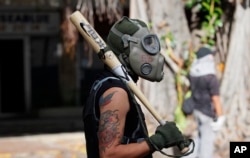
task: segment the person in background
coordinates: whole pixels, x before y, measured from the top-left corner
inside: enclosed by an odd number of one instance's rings
[[[209,48],[205,47],[201,47],[196,54],[196,58],[192,64],[189,75],[191,89],[194,105],[194,109],[193,114],[195,121],[197,124],[198,135],[194,139],[196,146],[193,153],[186,157],[189,158],[212,158],[214,153],[214,142],[216,133],[222,126],[224,122],[225,118],[220,100],[220,96],[219,89],[220,85],[216,75],[216,70],[214,57],[214,53]]]
[[[176,145],[185,140],[182,134],[176,126],[175,122],[166,122],[166,124],[158,126],[155,133],[151,136],[148,136],[147,127],[145,123],[145,118],[140,106],[135,99],[133,94],[124,82],[121,76],[117,76],[106,64],[104,67],[104,71],[97,75],[89,95],[87,103],[83,109],[83,118],[88,158],[144,158],[151,158],[153,152]],[[160,53],[160,43],[158,38],[155,34],[150,34],[146,24],[140,20],[136,19],[129,19],[128,17],[124,17],[115,23],[108,34],[107,43],[112,50],[123,65],[123,71],[126,70],[135,83],[139,77],[141,77],[150,81],[157,82],[161,81],[163,77],[163,72],[164,58]]]

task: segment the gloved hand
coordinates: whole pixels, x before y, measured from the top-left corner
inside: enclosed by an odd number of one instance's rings
[[[225,121],[225,116],[220,116],[216,119],[218,120],[215,120],[215,121],[211,123],[211,126],[214,131],[216,131],[220,130],[223,125]]]
[[[157,150],[162,150],[160,149],[166,148],[177,145],[181,142],[184,141],[184,138],[182,134],[176,126],[177,125],[173,122],[166,122],[166,124],[158,126],[156,130],[155,134],[150,137],[146,139],[146,141],[148,144],[151,150],[151,152],[153,152]]]

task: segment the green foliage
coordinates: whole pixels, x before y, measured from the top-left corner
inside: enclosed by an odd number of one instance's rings
[[[164,35],[160,37],[162,38],[159,38],[163,41],[165,41],[165,39],[169,39],[172,43],[174,40],[174,36],[172,32],[168,32]]]
[[[169,31],[170,32],[168,32],[164,35],[160,37],[161,44],[162,42],[164,44],[166,39],[168,39],[172,42],[170,43],[172,48],[174,48],[176,45],[176,43],[173,33]],[[166,54],[168,51],[167,49]]]
[[[148,25],[149,30],[151,30],[153,26],[153,23],[151,22],[149,22]]]
[[[206,2],[202,2],[202,9],[206,11],[207,9],[209,12],[210,8],[210,4]]]
[[[186,119],[186,117],[183,112],[181,108],[181,105],[178,105],[174,112],[174,119],[177,125],[181,132],[184,132],[185,129],[187,124]]]
[[[186,53],[186,57],[184,61],[184,67],[180,67],[180,71],[175,74],[175,80],[177,92],[177,97],[178,101],[177,102],[177,106],[174,112],[174,118],[177,125],[181,131],[184,131],[187,125],[186,118],[186,117],[182,110],[182,106],[185,93],[184,91],[185,84],[183,78],[183,76],[187,76],[189,72],[189,69],[195,56],[195,53],[193,52],[188,52],[191,50],[187,50],[187,51],[183,53]],[[174,49],[176,45],[176,43],[175,38],[173,33],[169,31],[170,32],[165,32],[167,33],[162,36],[161,35],[160,40],[165,46],[166,44],[167,48],[165,52],[168,56],[170,53],[170,48],[167,47],[171,47],[171,49]],[[182,46],[185,47],[185,45],[189,45],[189,43],[187,41],[182,43]],[[167,40],[171,42],[168,45],[166,42]]]
[[[214,46],[215,44],[215,37],[216,31],[218,28],[223,26],[223,21],[222,23],[221,16],[223,15],[223,11],[221,8],[221,0],[188,0],[186,3],[186,8],[190,9],[194,8],[198,8],[198,14],[202,16],[198,17],[200,18],[201,28],[199,28],[205,32],[205,36],[201,38],[201,41],[205,44],[209,44],[207,45]]]

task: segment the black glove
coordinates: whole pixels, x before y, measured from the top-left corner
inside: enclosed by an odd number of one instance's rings
[[[148,144],[151,150],[151,152],[153,152],[157,150],[161,150],[162,148],[166,148],[177,145],[181,142],[184,141],[184,138],[182,134],[176,126],[177,125],[173,122],[166,122],[166,124],[158,126],[156,130],[155,134],[150,137],[146,139],[146,141]]]

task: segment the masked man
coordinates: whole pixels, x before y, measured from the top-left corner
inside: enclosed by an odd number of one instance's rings
[[[220,87],[218,78],[217,80],[216,72],[214,54],[209,48],[205,47],[201,47],[196,54],[197,58],[192,64],[189,75],[191,86],[192,95],[194,103],[194,110],[193,115],[195,119],[197,126],[198,133],[195,137],[194,140],[198,147],[194,151],[188,158],[210,158],[214,157],[214,143],[216,136],[216,132],[223,126],[225,119],[220,99],[219,87]]]
[[[87,152],[88,158],[136,158],[151,158],[154,151],[177,145],[184,140],[183,136],[176,126],[174,122],[168,122],[164,125],[157,127],[155,134],[149,137],[145,121],[144,115],[139,104],[136,101],[133,94],[121,78],[113,73],[106,65],[103,72],[98,74],[90,92],[88,100],[83,110],[83,114],[84,128],[87,147]],[[161,81],[163,77],[163,71],[164,59],[160,52],[160,43],[158,38],[155,34],[150,34],[146,24],[140,20],[124,17],[114,24],[109,33],[107,39],[107,43],[112,51],[113,51],[124,67],[124,68],[135,82],[141,77],[150,81]]]

